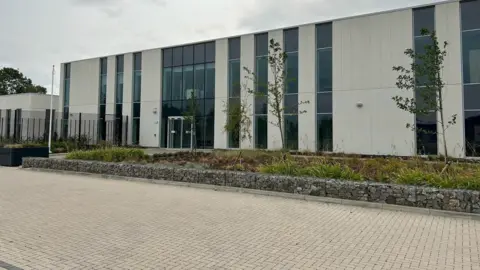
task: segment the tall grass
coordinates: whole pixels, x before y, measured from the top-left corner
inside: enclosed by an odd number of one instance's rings
[[[141,161],[147,159],[148,155],[145,154],[143,150],[139,149],[129,148],[113,147],[109,148],[90,150],[83,150],[71,152],[66,155],[66,159],[89,160],[101,161],[108,162],[136,161]]]

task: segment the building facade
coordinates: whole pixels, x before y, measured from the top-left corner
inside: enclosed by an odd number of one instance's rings
[[[53,126],[55,122],[56,114],[55,109],[59,107],[59,95],[49,95],[34,93],[24,93],[22,94],[16,94],[0,96],[0,140],[9,139],[20,141],[31,139],[42,139],[48,135],[49,126],[50,124],[50,107],[55,108],[52,112]]]
[[[435,113],[418,117],[398,109],[391,97],[399,95],[413,97],[413,93],[400,90],[395,85],[398,74],[392,70],[392,66],[408,66],[411,60],[402,53],[409,47],[420,51],[430,39],[420,34],[421,29],[435,30],[440,41],[448,41],[447,54],[442,75],[445,82],[444,97],[444,111],[446,115],[457,114],[457,123],[446,131],[446,135],[449,154],[456,157],[476,156],[480,137],[480,16],[480,0],[460,1],[456,0],[430,5],[303,25],[184,45],[154,49],[71,62],[62,64],[61,97],[59,109],[64,115],[63,133],[69,134],[68,116],[80,112],[93,114],[101,122],[111,115],[114,121],[127,117],[128,121],[120,121],[108,132],[101,124],[96,127],[101,138],[112,136],[129,143],[147,147],[188,148],[194,143],[198,148],[215,148],[220,149],[251,148],[278,149],[282,147],[280,130],[273,124],[274,118],[266,97],[244,95],[247,88],[266,93],[266,88],[244,79],[247,74],[245,67],[255,72],[258,81],[264,83],[272,81],[273,73],[268,64],[268,46],[271,39],[279,43],[288,57],[286,63],[287,77],[292,78],[286,85],[284,101],[285,105],[303,103],[298,108],[286,110],[284,114],[283,132],[288,148],[309,151],[324,151],[350,153],[390,155],[443,154],[442,135],[421,134],[405,127],[408,122],[428,130],[438,130]],[[229,118],[229,108],[244,102],[250,110],[252,139],[246,139],[237,132],[225,132],[224,127]],[[185,112],[196,109],[195,136],[190,133],[192,122],[185,118]],[[196,100],[194,108],[191,102],[192,95]]]

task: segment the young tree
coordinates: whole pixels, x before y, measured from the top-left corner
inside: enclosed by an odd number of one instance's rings
[[[287,66],[288,56],[282,49],[280,44],[273,39],[270,39],[269,44],[268,64],[270,68],[271,78],[264,86],[257,79],[257,74],[247,67],[243,67],[247,74],[246,79],[253,81],[253,85],[257,86],[256,89],[249,89],[249,93],[252,93],[256,96],[266,96],[269,110],[274,119],[270,119],[269,122],[273,125],[278,128],[281,136],[282,149],[287,149],[286,141],[285,138],[284,115],[286,111],[294,111],[298,114],[306,113],[306,110],[299,110],[300,105],[309,103],[309,101],[300,101],[295,104],[285,104],[284,100],[287,93],[287,89],[288,83],[297,79],[289,75]],[[263,86],[266,88],[266,93],[256,90]]]
[[[424,53],[417,52],[412,49],[405,50],[404,54],[411,58],[411,63],[409,68],[394,65],[393,70],[400,73],[397,79],[396,86],[400,89],[414,92],[414,97],[410,98],[401,96],[395,96],[392,98],[395,102],[398,108],[415,115],[427,115],[433,113],[438,114],[441,118],[436,120],[442,130],[438,130],[435,134],[440,134],[443,140],[444,160],[446,167],[449,163],[446,136],[447,129],[456,123],[457,114],[453,114],[447,118],[444,114],[444,110],[443,91],[445,84],[441,76],[444,65],[444,59],[447,54],[446,48],[448,44],[446,40],[441,47],[435,32],[430,32],[426,29],[422,29],[421,34],[430,38],[430,43],[424,47]],[[430,132],[419,128],[414,123],[407,123],[407,128],[421,132]]]

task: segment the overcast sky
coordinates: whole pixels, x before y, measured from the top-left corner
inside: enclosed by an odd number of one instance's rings
[[[6,66],[18,68],[36,84],[40,84],[50,89],[51,83],[51,67],[55,64],[57,68],[61,62],[144,49],[197,41],[292,25],[366,13],[420,4],[439,2],[439,0],[0,0],[0,67]],[[58,93],[59,76],[57,71],[54,93]]]

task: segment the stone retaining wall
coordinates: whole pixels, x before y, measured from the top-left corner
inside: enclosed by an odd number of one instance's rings
[[[326,179],[272,175],[244,172],[179,168],[156,165],[129,164],[74,160],[39,158],[23,158],[23,168],[35,168],[119,176],[194,183],[262,190],[316,196],[362,201],[392,204],[407,206],[471,213],[480,213],[480,191],[439,189],[428,187],[388,184],[369,182],[358,182],[330,179]]]

